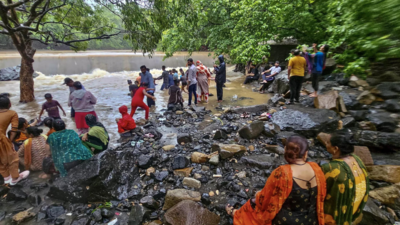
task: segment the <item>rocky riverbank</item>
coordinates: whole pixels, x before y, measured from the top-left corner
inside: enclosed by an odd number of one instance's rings
[[[50,180],[40,180],[35,174],[12,189],[1,185],[0,223],[9,224],[13,221],[24,224],[119,224],[146,225],[167,224],[179,225],[188,224],[229,224],[233,221],[225,212],[226,203],[240,207],[258,191],[263,188],[268,177],[275,168],[285,163],[283,156],[285,139],[296,132],[308,137],[310,144],[309,160],[320,164],[327,163],[331,157],[324,147],[326,134],[341,128],[349,129],[354,133],[357,154],[363,159],[371,175],[371,196],[364,210],[362,225],[373,224],[381,225],[394,224],[400,216],[400,154],[399,105],[400,83],[381,83],[372,87],[366,82],[355,78],[347,79],[340,75],[328,77],[328,81],[321,82],[323,93],[315,100],[306,95],[310,90],[310,85],[305,82],[301,104],[286,106],[284,97],[287,93],[287,80],[283,72],[271,87],[277,93],[267,104],[237,108],[226,108],[218,114],[213,114],[202,107],[187,108],[182,111],[165,111],[154,115],[149,123],[141,123],[134,136],[121,140],[121,146],[105,151],[73,169],[66,178],[54,178]],[[155,136],[149,139],[148,132]]]

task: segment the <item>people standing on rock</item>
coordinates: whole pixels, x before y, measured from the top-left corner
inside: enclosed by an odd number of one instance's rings
[[[187,89],[186,91],[187,87],[187,77],[184,71],[182,70],[184,69],[180,69],[181,76],[180,77],[181,86],[181,90],[186,93],[188,93]]]
[[[42,106],[42,109],[38,117],[40,121],[40,119],[45,109],[47,111],[48,115],[48,117],[50,117],[54,119],[61,119],[58,107],[59,108],[62,110],[64,116],[66,116],[66,114],[64,110],[57,100],[53,100],[51,93],[47,93],[44,97],[45,97],[46,101]]]
[[[82,134],[87,132],[89,127],[86,123],[85,118],[86,115],[91,114],[97,117],[94,107],[97,102],[97,98],[90,92],[85,90],[82,85],[79,81],[76,82],[74,82],[74,85],[75,91],[71,93],[70,97],[69,98],[68,106],[72,106],[74,108],[75,112],[75,119],[76,127],[78,130],[78,134]]]
[[[221,103],[223,99],[223,87],[226,81],[226,64],[225,64],[223,55],[220,55],[218,58],[220,62],[220,65],[218,66],[214,65],[214,68],[216,72],[215,80],[216,84],[216,88],[217,92],[218,103]]]
[[[188,66],[188,73],[189,99],[188,106],[190,106],[192,102],[192,97],[194,94],[194,100],[196,106],[197,104],[197,92],[196,94],[197,86],[197,82],[196,75],[197,71],[196,67],[193,62],[193,60],[194,59],[190,58],[187,60]]]
[[[36,171],[42,171],[42,166],[44,158],[51,156],[50,155],[50,150],[47,144],[47,135],[42,134],[43,130],[36,127],[27,128],[28,139],[24,141],[24,142],[20,147],[18,151],[19,161],[24,167],[25,170]]]
[[[117,118],[116,120],[118,127],[118,133],[122,134],[121,135],[124,133],[129,132],[136,128],[136,124],[133,118],[128,114],[128,110],[127,106],[124,105],[119,108],[119,112],[121,113],[122,117],[123,118]]]
[[[75,91],[74,85],[73,87],[74,81],[72,79],[67,77],[67,78],[64,79],[64,81],[63,85],[65,85],[69,87],[70,94],[73,94],[71,93]],[[75,111],[73,107],[71,107],[71,118],[74,118],[75,116]],[[82,84],[82,89],[85,90],[85,88]]]
[[[131,80],[129,80],[128,79],[128,84],[129,82],[130,81],[129,92],[130,92],[130,96],[133,97],[138,89],[139,87],[139,81],[136,80],[133,85]]]
[[[311,75],[312,81],[312,86],[315,92],[311,94],[310,97],[317,97],[319,88],[319,80],[325,66],[326,58],[327,58],[327,54],[329,50],[329,46],[327,45],[323,45],[320,47],[320,51],[317,50],[317,44],[314,43],[313,46],[314,52],[315,53],[310,56],[313,58],[313,66]]]
[[[251,63],[250,69],[251,67],[251,71],[250,73],[246,75],[246,78],[243,84],[247,84],[252,82],[253,81],[257,81],[259,78],[259,72],[257,67],[256,69],[256,65],[252,64]]]
[[[262,73],[263,82],[262,80],[263,85],[260,90],[260,93],[264,93],[264,92],[275,79],[275,76],[279,74],[281,72],[281,68],[279,65],[279,61],[276,61],[274,66],[267,70]]]
[[[50,117],[48,117],[44,119],[43,123],[47,128],[48,126],[49,130],[46,135],[47,137],[53,133],[55,132],[55,130],[53,126],[53,123],[54,119]]]
[[[95,154],[97,154],[107,149],[108,148],[109,140],[109,135],[106,129],[102,123],[98,122],[96,116],[92,115],[93,114],[89,114],[85,116],[85,119],[86,123],[89,127],[89,131],[81,136],[81,139],[84,145]]]
[[[197,101],[199,102],[203,101],[206,103],[208,103],[209,95],[209,86],[208,81],[210,77],[211,79],[211,74],[206,66],[204,66],[202,62],[198,60],[197,62],[196,60],[197,72]]]
[[[179,86],[179,80],[175,80],[175,85],[171,86],[169,90],[168,111],[169,110],[176,110],[179,108],[176,106],[180,106],[180,109],[183,109],[183,103],[184,101],[182,95],[182,91],[180,87]]]
[[[154,101],[157,99],[152,95],[148,93],[149,91],[149,87],[148,89],[149,84],[147,83],[142,83],[140,87],[137,91],[135,95],[132,99],[131,104],[131,111],[130,115],[133,119],[133,115],[134,115],[137,108],[138,107],[139,107],[145,110],[145,119],[148,120],[149,116],[149,107],[143,102],[144,98],[144,96],[146,96]]]
[[[152,96],[154,96],[155,88],[155,86],[152,74],[148,71],[145,65],[144,65],[140,67],[141,71],[140,75],[141,77],[141,87],[143,83],[147,83],[148,87],[148,89],[147,93]],[[147,105],[150,109],[155,103],[154,98],[147,97]],[[168,73],[167,70],[166,72]]]
[[[60,119],[54,121],[54,127],[56,131],[48,137],[47,142],[50,146],[51,154],[54,164],[55,168],[59,171],[62,177],[65,177],[70,169],[82,163],[86,160],[92,157],[91,151],[86,148],[83,144],[78,134],[73,130],[65,129],[66,127],[64,121]]]
[[[20,181],[28,177],[29,175],[29,171],[25,171],[20,174],[18,170],[19,162],[18,153],[14,149],[12,142],[13,142],[16,136],[18,127],[18,115],[15,111],[11,110],[11,103],[8,97],[2,95],[0,98],[0,174],[3,176],[5,184],[16,185]],[[11,124],[10,138],[6,138],[6,131]]]
[[[284,157],[289,164],[281,166],[274,170],[268,179],[263,189],[256,194],[255,199],[250,200],[239,209],[234,209],[233,206],[227,205],[226,210],[229,215],[233,216],[234,224],[268,224],[275,225],[312,224],[325,225],[324,220],[324,209],[323,204],[326,193],[326,184],[324,174],[318,164],[311,162],[307,162],[308,152],[308,141],[303,137],[295,135],[288,138],[285,150]]]
[[[354,145],[351,141],[352,135],[345,130],[341,130],[331,136],[330,140],[327,141],[326,146],[328,152],[332,154],[332,162],[322,165],[322,169],[325,175],[327,186],[327,197],[325,200],[324,208],[325,212],[325,224],[329,225],[338,224],[352,224],[362,213],[364,207],[368,199],[370,185],[367,170],[360,158],[354,154]]]
[[[293,56],[289,61],[288,68],[288,76],[290,88],[290,103],[288,104],[292,104],[295,102],[299,103],[300,93],[302,86],[304,76],[307,65],[306,60],[302,57],[300,56],[300,52],[299,50],[295,50],[293,54],[294,54],[294,58]]]
[[[155,79],[156,80],[158,80],[163,79],[163,83],[161,87],[161,90],[168,89],[169,85],[169,73],[170,72],[166,71],[166,66],[163,65],[162,68],[162,75]]]

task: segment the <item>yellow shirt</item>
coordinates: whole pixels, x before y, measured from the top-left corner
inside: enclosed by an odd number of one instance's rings
[[[304,76],[305,70],[307,64],[305,58],[300,56],[295,56],[290,59],[288,67],[292,67],[290,76]]]

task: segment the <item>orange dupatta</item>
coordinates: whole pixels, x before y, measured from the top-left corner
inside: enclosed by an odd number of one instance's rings
[[[283,204],[290,194],[292,190],[293,184],[292,170],[290,165],[283,165],[274,170],[268,179],[265,186],[256,196],[256,205],[254,210],[250,203],[251,199],[237,211],[235,212],[234,219],[234,225],[271,225],[273,220],[281,209]],[[324,225],[324,203],[326,192],[326,182],[324,174],[318,164],[311,162],[307,162],[314,170],[316,178],[318,191],[317,204],[317,210],[319,225]]]

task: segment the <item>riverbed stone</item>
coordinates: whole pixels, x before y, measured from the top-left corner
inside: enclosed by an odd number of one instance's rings
[[[218,225],[220,221],[220,217],[207,209],[200,206],[200,205],[193,201],[185,200],[180,202],[173,207],[168,210],[165,215],[165,219],[168,224],[179,225]]]
[[[21,201],[26,200],[28,196],[21,188],[17,187],[14,187],[9,190],[9,191],[6,198],[7,201]]]
[[[245,152],[246,152],[246,147],[241,145],[233,144],[213,144],[212,146],[212,150],[213,152],[218,151],[222,159],[225,159],[231,157],[235,155],[242,154]]]
[[[141,155],[138,159],[138,166],[141,168],[146,169],[150,167],[152,163],[153,159],[153,156],[151,155]]]
[[[390,112],[400,112],[400,101],[397,99],[389,99],[385,101],[384,106],[385,109]]]
[[[364,208],[362,213],[363,215],[362,221],[361,221],[360,225],[372,225],[370,224],[379,225],[386,225],[389,221],[389,219],[387,217],[379,207],[372,199],[368,199],[368,200]]]
[[[257,138],[263,131],[264,129],[264,123],[261,121],[255,121],[248,125],[247,125],[243,127],[239,130],[239,135],[243,138],[248,139],[248,140]]]
[[[169,151],[175,148],[175,145],[166,145],[161,148],[165,151]]]
[[[400,95],[400,82],[382,82],[382,83],[378,85],[373,89],[372,88],[371,92],[383,98],[384,99],[394,99],[399,97]]]
[[[369,179],[372,180],[383,181],[392,183],[396,183],[400,182],[400,166],[392,165],[376,165],[372,166],[367,166],[367,170],[369,174]]]
[[[372,156],[368,147],[364,146],[354,146],[354,154],[356,155],[363,161],[364,165],[368,166],[370,165],[374,165],[374,162]]]
[[[269,107],[267,104],[262,104],[260,105],[246,106],[231,108],[229,111],[239,114],[246,112],[249,113],[255,113],[267,111]]]
[[[268,169],[272,166],[274,166],[276,167],[280,165],[285,162],[282,159],[273,157],[268,154],[260,154],[262,155],[257,155],[243,156],[240,161],[241,163],[251,165],[249,166],[254,166],[260,169]]]
[[[145,219],[148,218],[151,212],[149,209],[141,205],[137,204],[133,205],[131,210],[128,222],[128,225],[142,225]]]
[[[354,127],[356,123],[355,118],[350,116],[346,116],[348,117],[345,117],[341,119],[343,124],[343,127],[346,128]]]
[[[0,81],[4,81],[19,80],[20,78],[20,73],[21,67],[20,65],[16,65],[18,66],[3,68],[5,69],[0,69]],[[40,75],[34,71],[33,76],[35,78]]]
[[[377,188],[371,191],[370,192],[370,197],[371,197],[392,208],[396,210],[400,210],[400,183],[398,183],[385,187]]]
[[[185,156],[181,155],[179,155],[175,157],[172,164],[172,168],[173,170],[186,168],[189,164],[189,162],[190,164],[189,159],[188,160]]]
[[[329,91],[327,92],[319,95],[315,98],[314,99],[314,104],[315,108],[320,109],[328,109],[337,110],[337,102],[339,95],[337,91]]]
[[[275,80],[272,83],[268,89],[268,92],[273,92],[279,94],[279,95],[286,94],[286,92],[288,92],[290,87],[289,83],[288,74],[288,70],[284,70],[279,73],[279,74],[275,76]]]
[[[190,134],[184,133],[186,134],[179,134],[177,137],[177,142],[180,144],[184,143],[188,143],[192,142],[192,138]]]
[[[201,188],[201,182],[198,180],[192,178],[186,177],[185,177],[182,182],[183,185],[189,187],[193,188],[197,188],[197,189]]]
[[[193,152],[191,156],[191,162],[194,163],[206,163],[208,161],[209,157],[209,156],[203,153],[197,152]]]
[[[270,152],[277,153],[275,154],[283,155],[285,151],[284,148],[278,145],[273,145],[265,144],[265,148]]]
[[[174,190],[168,190],[168,191],[165,198],[165,202],[163,208],[163,210],[166,210],[172,207],[180,202],[184,200],[190,200],[198,202],[200,202],[201,198],[201,196],[200,192],[192,191],[184,189],[176,189]]]
[[[307,137],[315,137],[318,133],[323,132],[330,132],[335,131],[338,127],[338,122],[340,118],[334,111],[326,109],[321,109],[309,108],[293,105],[295,106],[288,106],[287,109],[278,112],[273,114],[271,121],[279,126],[282,131],[293,131],[301,134]]]
[[[386,112],[379,112],[377,113],[372,113],[368,115],[367,116],[366,118],[371,122],[374,124],[378,131],[387,132],[393,132],[396,130],[397,126],[397,121],[392,117],[391,117],[390,113]]]
[[[219,163],[219,155],[214,155],[210,158],[209,163],[212,165],[218,165]]]
[[[275,137],[275,135],[277,135],[280,131],[281,133],[280,127],[277,125],[273,123],[267,123],[264,125],[264,129],[263,134],[268,137]]]
[[[141,204],[146,207],[150,209],[157,210],[159,207],[159,203],[151,196],[147,196],[140,199],[140,204]]]
[[[222,140],[220,139],[224,140],[228,138],[228,137],[225,131],[221,130],[218,130],[214,135],[213,140]]]
[[[366,120],[366,116],[370,113],[369,112],[368,110],[349,110],[349,114],[357,121],[362,121]]]
[[[32,209],[28,209],[28,210],[23,211],[16,214],[12,217],[13,222],[16,222],[14,223],[19,224],[32,218],[36,215],[35,213],[30,210]]]
[[[189,177],[193,169],[193,167],[187,167],[189,168],[178,169],[174,170],[174,174],[181,177]]]
[[[400,134],[398,133],[390,133],[374,131],[361,131],[356,133],[354,137],[355,139],[359,144],[359,145],[366,146],[370,148],[375,148],[388,150],[397,151],[395,150],[400,150]]]

